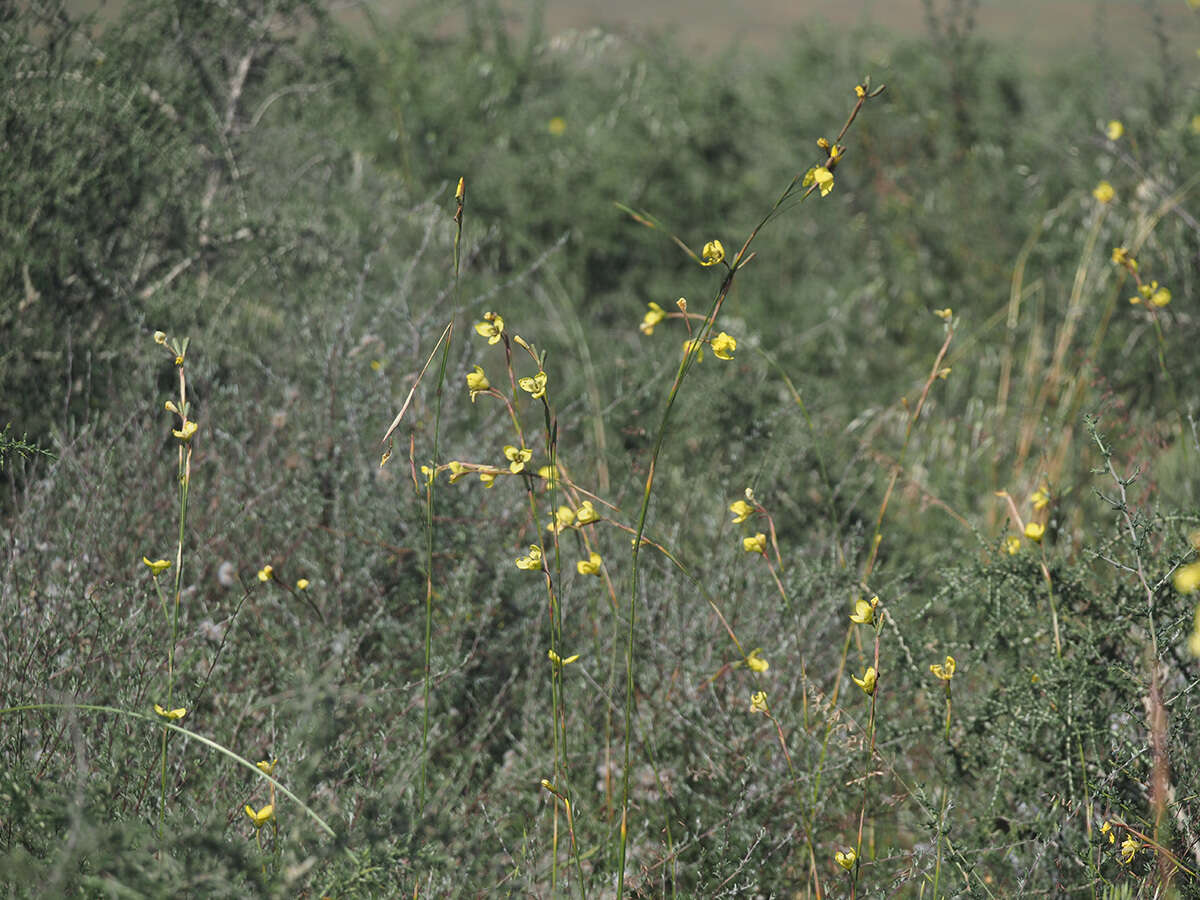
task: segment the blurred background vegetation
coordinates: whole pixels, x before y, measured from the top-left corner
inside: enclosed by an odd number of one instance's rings
[[[280,758],[279,777],[335,826],[333,842],[282,803],[277,856],[260,857],[241,808],[259,788],[197,742],[174,743],[166,831],[157,836],[157,732],[104,716],[38,711],[0,717],[0,878],[14,895],[550,895],[552,890],[612,897],[624,610],[569,566],[564,590],[570,739],[584,883],[568,870],[551,799],[537,784],[553,767],[544,590],[511,562],[541,532],[517,484],[441,486],[437,503],[430,805],[418,815],[425,589],[423,502],[404,459],[411,434],[418,466],[432,455],[436,382],[425,376],[387,468],[378,443],[447,322],[453,320],[440,457],[498,465],[512,432],[498,403],[468,402],[462,379],[478,363],[499,383],[504,359],[470,328],[489,309],[547,353],[561,456],[573,479],[633,519],[683,331],[676,320],[639,334],[647,302],[706,310],[720,279],[614,205],[652,212],[696,251],[715,236],[732,250],[845,119],[864,74],[888,88],[854,123],[832,195],[795,208],[764,231],[718,325],[740,341],[734,363],[706,359],[685,385],[660,468],[648,534],[672,549],[694,581],[661,558],[645,563],[629,874],[638,896],[813,896],[844,891],[833,850],[853,846],[864,782],[873,786],[863,896],[928,895],[941,864],[940,895],[1200,895],[1200,884],[1148,847],[1124,864],[1096,830],[1105,817],[1138,829],[1200,873],[1195,660],[1185,650],[1195,605],[1169,584],[1200,521],[1197,281],[1200,277],[1200,14],[1180,2],[1008,5],[953,0],[840,10],[781,29],[691,15],[673,37],[638,17],[622,28],[592,28],[565,4],[428,3],[382,11],[307,0],[131,1],[98,9],[46,0],[0,12],[0,370],[3,705],[78,701],[146,711],[163,690],[166,628],[140,558],[172,554],[176,445],[163,406],[177,375],[150,334],[189,335],[188,375],[197,421],[179,665],[190,727],[250,758]],[[876,776],[863,782],[862,705],[838,663],[854,594],[868,587],[887,607]],[[744,552],[726,509],[749,486],[775,517],[789,603]],[[746,713],[750,677],[695,583],[720,602],[730,626],[771,661],[766,687],[799,775],[791,778],[770,725]],[[1004,554],[1008,490],[1029,519],[1028,495],[1046,485],[1045,543]],[[1125,245],[1174,299],[1157,313],[1126,302],[1136,286],[1108,257]],[[946,332],[933,309],[953,308],[956,336],[907,449],[904,430]],[[942,741],[942,686],[927,669],[950,652],[959,661],[951,739]],[[461,294],[453,288],[454,188],[467,182]],[[628,579],[628,535],[602,531],[618,599]],[[1145,707],[1156,665],[1169,724],[1155,753]],[[1154,760],[1168,759],[1172,792],[1164,815],[1150,802]],[[1094,418],[1119,474],[1138,473],[1121,499],[1084,417]],[[1055,591],[1064,655],[1052,654],[1042,551]],[[859,584],[892,475],[897,478],[868,585]],[[1150,583],[1158,653],[1152,647],[1139,563]],[[1026,8],[1021,45],[1003,26]],[[1116,191],[1108,205],[1092,196],[1101,179]]]

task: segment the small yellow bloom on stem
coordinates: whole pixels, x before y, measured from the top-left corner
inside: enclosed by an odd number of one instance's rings
[[[265,760],[256,763],[256,767],[267,775],[272,775],[278,762],[278,758],[269,762]]]
[[[753,553],[757,553],[765,555],[767,546],[767,540],[766,535],[760,532],[752,537],[743,538],[743,548],[746,552]]]
[[[266,583],[274,578],[274,571],[272,566],[268,564],[263,567],[257,574],[258,581]]]
[[[1005,545],[1005,549],[1009,555],[1015,555],[1019,552],[1021,545],[1020,539],[1016,535],[1011,535],[1006,538]]]
[[[1045,527],[1042,523],[1031,522],[1026,525],[1024,532],[1026,537],[1030,540],[1036,543],[1040,543],[1045,533]]]
[[[452,460],[447,464],[450,474],[449,484],[453,484],[470,473],[464,464],[457,460]]]
[[[752,694],[750,706],[750,713],[768,714],[767,695],[764,691],[759,691]]]
[[[765,673],[769,668],[769,662],[760,656],[762,652],[761,648],[755,648],[746,658],[746,666],[756,673]]]
[[[586,500],[581,504],[576,516],[577,524],[581,526],[593,523],[599,519],[599,515],[590,500]]]
[[[685,356],[695,352],[695,359],[698,363],[703,360],[703,352],[702,348],[703,344],[698,338],[693,340],[687,340],[682,343],[682,349]]]
[[[661,306],[654,302],[649,302],[648,305],[649,310],[645,315],[638,329],[643,333],[647,335],[651,335],[654,329],[666,316],[666,312]]]
[[[863,85],[855,85],[855,94],[857,98],[862,99],[866,97],[866,91]]]
[[[948,307],[942,309],[935,309],[932,313],[945,321],[949,321],[952,317],[953,313],[952,308]]]
[[[172,400],[169,399],[164,402],[164,410],[172,413],[177,415],[181,415],[180,411],[176,405]]]
[[[563,659],[551,648],[548,652],[548,657],[552,663],[558,666],[568,665],[576,661],[580,658],[578,654],[573,655]]]
[[[547,374],[543,371],[539,371],[536,376],[530,377],[524,377],[519,379],[518,383],[521,389],[531,394],[532,398],[537,399],[541,398],[545,396],[547,381]]]
[[[948,682],[953,678],[956,668],[956,662],[953,656],[946,655],[945,664],[932,664],[930,667],[931,672],[939,679]]]
[[[501,336],[504,330],[504,322],[501,316],[493,312],[489,312],[484,315],[484,321],[478,323],[474,326],[477,333],[482,336],[488,338],[488,344],[495,344],[501,340]]]
[[[479,475],[481,481],[487,489],[494,487],[496,474],[491,472],[480,472]]]
[[[1050,500],[1049,490],[1046,485],[1041,485],[1030,497],[1030,501],[1034,509],[1039,511],[1047,506]]]
[[[1113,249],[1111,258],[1113,263],[1124,267],[1131,272],[1137,271],[1138,265],[1136,258],[1130,255],[1126,247],[1117,247]]]
[[[589,559],[576,561],[578,574],[600,576],[602,565],[602,557],[597,553],[593,551],[589,553]]]
[[[256,829],[260,829],[269,821],[274,817],[274,809],[273,804],[267,804],[256,812],[250,805],[246,805],[244,808],[253,825]]]
[[[855,684],[860,687],[864,693],[871,697],[874,694],[876,687],[878,675],[874,667],[867,667],[862,678],[852,675],[851,677]]]
[[[716,337],[711,340],[711,345],[714,355],[718,358],[724,360],[732,360],[737,344],[736,339],[722,331]]]
[[[555,520],[547,526],[549,530],[555,533],[560,533],[574,524],[575,518],[575,513],[570,507],[563,505],[558,508],[555,514]]]
[[[725,250],[722,244],[719,240],[707,241],[702,250],[701,259],[701,264],[705,266],[713,266],[723,261],[725,257]]]
[[[434,469],[427,465],[423,465],[419,468],[422,474],[426,485],[432,485],[435,479],[436,473]]]
[[[163,345],[167,342],[167,334],[161,331],[154,331],[153,338],[156,344]]]
[[[1121,857],[1123,864],[1130,864],[1140,848],[1140,843],[1130,835],[1121,844]]]
[[[849,616],[854,623],[869,625],[874,623],[874,613],[880,602],[878,596],[873,596],[870,600],[858,599],[855,604],[855,612]]]
[[[1108,122],[1106,129],[1106,135],[1110,141],[1117,141],[1124,135],[1124,127],[1121,121],[1115,119]]]
[[[835,853],[835,859],[839,866],[849,872],[853,869],[857,860],[857,855],[855,850],[851,848],[845,852],[839,851]]]
[[[521,557],[516,560],[516,564],[520,569],[527,570],[540,570],[542,566],[543,552],[540,546],[536,545],[530,545],[528,555]]]
[[[802,180],[802,186],[807,188],[815,183],[818,187],[822,197],[827,196],[832,190],[834,186],[834,176],[825,166],[810,168]]]
[[[1167,306],[1171,301],[1172,296],[1170,290],[1165,287],[1157,287],[1156,285],[1149,298],[1150,303],[1156,307],[1161,308]]]
[[[473,372],[466,374],[466,380],[471,400],[473,403],[479,393],[490,390],[491,386],[481,366],[476,365]]]
[[[143,555],[143,562],[150,570],[153,577],[157,578],[160,574],[168,569],[172,564],[169,560],[163,559],[152,561]]]
[[[177,721],[185,717],[188,709],[184,708],[166,709],[158,704],[154,704],[154,711],[160,716],[170,721]]]
[[[1115,191],[1113,187],[1108,181],[1101,180],[1092,192],[1095,199],[1104,206],[1111,203],[1115,196]]]
[[[296,583],[296,588],[302,591],[307,589],[310,584],[309,580],[305,578],[300,578]]]
[[[198,427],[197,423],[193,421],[188,421],[183,424],[182,429],[172,429],[172,435],[184,442],[189,442],[197,431]]]
[[[1115,843],[1115,835],[1112,831],[1111,825],[1108,821],[1104,821],[1100,827],[1100,831],[1102,835],[1107,835],[1110,844]]]
[[[524,448],[520,448],[510,445],[504,446],[504,455],[509,461],[509,469],[513,474],[517,474],[523,471],[525,465],[532,457],[532,451]]]
[[[729,506],[729,510],[734,513],[733,524],[739,524],[745,521],[754,511],[754,507],[742,500],[737,500]]]
[[[818,147],[823,150],[828,151],[831,146],[829,141],[824,137],[820,137],[816,142]]]
[[[1200,560],[1180,567],[1176,571],[1173,578],[1174,587],[1181,593],[1191,593],[1200,588]]]
[[[948,378],[952,371],[952,367],[944,367],[940,369],[936,373],[938,378],[944,380]]]

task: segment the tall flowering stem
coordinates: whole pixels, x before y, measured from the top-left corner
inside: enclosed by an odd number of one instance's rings
[[[855,88],[856,102],[832,145],[823,139],[820,145],[827,155],[823,164],[795,175],[767,213],[751,231],[731,262],[725,258],[724,249],[717,240],[704,245],[703,259],[672,234],[672,239],[700,264],[707,266],[725,265],[726,271],[711,307],[697,331],[698,337],[690,342],[670,388],[655,435],[633,542],[625,656],[626,672],[626,694],[624,710],[624,740],[617,890],[616,897],[623,897],[628,838],[628,818],[635,668],[634,647],[639,589],[639,563],[642,538],[645,531],[658,461],[664,445],[671,414],[684,379],[698,359],[704,343],[711,340],[717,318],[739,272],[753,257],[751,246],[761,230],[773,219],[818,190],[823,197],[833,188],[832,172],[845,151],[840,143],[867,100],[877,96],[886,88],[882,85],[872,91],[868,80]],[[627,210],[639,223],[655,229],[661,227],[652,217]]]

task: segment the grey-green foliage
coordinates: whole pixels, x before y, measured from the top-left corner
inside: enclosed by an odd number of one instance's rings
[[[1011,463],[1020,417],[995,418],[999,347],[1061,323],[1098,176],[1135,198],[1138,182],[1092,134],[1114,101],[1079,74],[1043,83],[979,42],[888,47],[888,62],[872,59],[879,39],[801,33],[780,60],[700,59],[598,35],[515,40],[481,16],[462,37],[440,37],[415,13],[404,29],[356,39],[337,31],[315,4],[284,4],[271,30],[258,4],[146,3],[95,35],[65,19],[5,21],[6,180],[1,415],[41,444],[56,422],[64,439],[55,460],[14,466],[1,579],[5,704],[76,698],[146,711],[161,696],[167,631],[140,556],[170,556],[174,538],[176,452],[161,403],[176,387],[174,365],[148,337],[156,327],[193,338],[186,366],[197,419],[177,688],[193,728],[250,757],[280,757],[279,776],[335,825],[331,843],[281,803],[281,865],[261,860],[240,807],[265,800],[262,788],[194,745],[172,742],[166,837],[155,836],[157,736],[106,718],[33,714],[0,718],[1,799],[15,811],[0,830],[0,867],[26,895],[49,883],[68,891],[335,896],[547,894],[555,809],[538,781],[553,774],[546,595],[512,560],[544,532],[548,496],[531,518],[522,479],[437,485],[429,808],[417,813],[424,589],[422,503],[407,466],[430,461],[434,380],[428,372],[384,469],[379,440],[446,322],[454,319],[441,458],[497,465],[513,435],[502,405],[466,399],[462,376],[478,363],[502,386],[505,357],[470,328],[490,308],[547,356],[562,461],[591,490],[607,470],[614,518],[627,523],[638,502],[650,440],[684,332],[673,321],[648,338],[634,330],[647,302],[685,295],[702,312],[719,279],[615,211],[615,200],[658,214],[695,246],[715,235],[731,247],[846,114],[854,81],[868,69],[890,89],[856,122],[834,194],[775,223],[730,299],[722,325],[740,339],[733,364],[707,357],[686,383],[661,467],[649,533],[675,551],[691,576],[647,552],[639,617],[631,882],[642,896],[784,895],[806,881],[810,833],[827,894],[840,886],[831,853],[852,843],[865,784],[878,857],[863,868],[860,895],[930,892],[941,802],[946,802],[943,891],[1077,893],[1149,881],[1149,852],[1125,869],[1094,835],[1101,815],[1147,826],[1146,604],[1125,573],[1085,550],[1131,565],[1092,452],[1080,448],[1059,485],[1045,544],[1065,653],[1054,654],[1045,581],[1032,545],[1011,558],[981,532]],[[1161,581],[1188,553],[1183,535],[1196,525],[1195,472],[1181,443],[1159,456],[1160,435],[1180,435],[1149,345],[1128,319],[1108,336],[1105,390],[1120,460],[1164,462],[1135,486],[1141,551],[1157,590],[1178,854],[1196,830],[1194,662],[1182,655],[1192,605]],[[564,648],[582,657],[566,670],[568,757],[589,894],[612,884],[627,533],[596,531],[619,598],[573,570],[584,549],[574,531],[563,534]],[[838,671],[848,612],[908,416],[895,399],[916,394],[943,334],[931,307],[958,309],[968,352],[934,390],[892,499],[871,587],[886,603],[877,762],[864,759],[865,697]],[[1195,234],[1169,214],[1142,256],[1178,294],[1166,356],[1180,386],[1195,374],[1186,302]],[[1145,165],[1174,190],[1195,166],[1195,136],[1149,114],[1128,117]],[[750,485],[776,517],[786,602],[725,511]],[[754,687],[709,599],[749,649],[761,646],[772,665],[764,682],[798,774],[790,776],[773,726],[746,711]],[[1029,256],[1041,315],[1000,336],[1015,255],[1037,227],[1046,235]],[[452,188],[467,176],[462,297],[452,289]],[[950,743],[942,739],[943,689],[927,668],[950,652],[959,660]],[[1141,207],[1116,205],[1100,244],[1124,241]],[[544,464],[540,409],[523,397],[528,439]],[[779,381],[782,370],[804,395],[812,426]],[[847,665],[860,673],[873,648],[854,640]]]

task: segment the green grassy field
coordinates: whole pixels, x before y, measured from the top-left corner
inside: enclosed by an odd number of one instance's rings
[[[308,0],[106,4],[97,22],[80,21],[78,3],[32,5],[0,18],[3,139],[0,185],[0,615],[0,888],[11,897],[1200,897],[1200,765],[1196,759],[1200,597],[1200,316],[1200,14],[1184,3],[841,4],[809,28],[805,4],[758,5],[734,24],[731,7],[608,6],[610,30],[561,3],[530,11],[476,4],[362,11]]]

